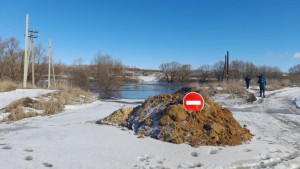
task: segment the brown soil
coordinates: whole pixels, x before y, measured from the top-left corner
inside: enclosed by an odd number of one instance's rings
[[[251,140],[252,136],[253,136],[248,129],[242,127],[234,118],[232,113],[227,109],[222,107],[209,98],[204,98],[205,102],[205,105],[203,110],[199,112],[187,112],[182,104],[185,93],[194,90],[190,88],[184,88],[173,94],[155,96],[147,100],[140,106],[133,108],[126,108],[120,109],[103,119],[99,120],[99,124],[112,124],[125,126],[132,130],[140,137],[143,135],[164,141],[178,144],[187,143],[195,147],[203,145],[238,145],[245,141]]]

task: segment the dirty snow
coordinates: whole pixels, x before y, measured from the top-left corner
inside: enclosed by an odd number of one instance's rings
[[[85,105],[67,106],[65,111],[57,115],[30,118],[21,120],[10,124],[0,123],[0,166],[7,169],[22,168],[71,168],[83,168],[87,169],[98,168],[108,169],[123,168],[201,168],[295,168],[300,168],[300,115],[300,109],[295,106],[295,98],[300,98],[300,88],[287,88],[266,93],[266,98],[260,98],[252,104],[236,104],[232,102],[226,106],[232,110],[234,116],[241,125],[246,125],[255,136],[252,140],[241,145],[232,147],[228,146],[222,147],[203,146],[198,148],[194,148],[186,144],[177,145],[149,138],[139,139],[131,131],[116,127],[96,124],[97,120],[108,115],[118,108],[127,107],[133,107],[140,104],[142,100],[114,100],[98,101]],[[216,102],[226,103],[225,96],[219,95],[215,97]]]

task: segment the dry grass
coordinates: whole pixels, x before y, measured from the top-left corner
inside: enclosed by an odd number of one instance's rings
[[[33,101],[34,103],[33,99],[32,99],[28,97],[24,98],[23,98],[13,102],[9,105],[6,107],[5,111],[8,112],[13,112],[16,108],[21,107],[32,107],[33,105]]]
[[[266,90],[270,91],[277,90],[287,87],[291,87],[293,86],[291,82],[288,80],[272,80],[267,82]]]
[[[22,83],[14,82],[10,80],[1,80],[0,83],[0,92],[6,92],[18,89],[19,88],[23,88],[23,84]],[[25,88],[29,89],[33,89],[38,88],[30,83],[27,83],[27,87]]]
[[[7,118],[3,120],[4,122],[7,121],[15,121],[20,120],[24,118],[34,117],[38,115],[36,112],[32,111],[30,111],[26,113],[24,113],[24,107],[20,106],[16,107],[16,109],[13,109],[13,110],[8,118]]]
[[[57,98],[53,97],[55,96],[53,94],[50,98],[39,100],[41,101],[36,102],[33,106],[34,109],[42,110],[44,111],[43,115],[52,115],[60,112],[63,111],[64,106],[63,105],[63,101],[62,103],[61,97],[57,99]]]
[[[33,103],[33,100],[30,98],[27,97],[16,101],[15,101],[8,106],[7,107],[5,110],[5,112],[11,112],[10,116],[6,117],[8,118],[3,119],[3,122],[14,121],[19,120],[25,118],[33,117],[38,115],[37,113],[31,110],[30,111],[25,113],[25,107],[32,107]]]
[[[17,86],[19,86],[15,83],[9,80],[1,80],[0,83],[0,92],[6,92],[11,91],[17,89]]]
[[[193,86],[196,91],[201,91],[198,93],[203,93],[205,98],[206,95],[207,96],[211,96],[217,94],[236,94],[241,95],[245,93],[246,91],[243,85],[243,84],[236,82],[231,82],[227,83],[223,82],[224,83],[207,83],[200,87],[199,85],[197,86]]]
[[[231,83],[226,83],[226,87],[227,93],[236,94],[241,94],[245,93],[245,89],[244,84],[243,84],[236,82],[229,82]]]
[[[77,87],[72,87],[64,85],[60,85],[59,87],[58,85],[58,90],[60,90],[60,92],[54,94],[54,97],[61,100],[64,105],[82,104],[90,103],[94,101],[95,101],[97,96],[88,91],[83,90]]]
[[[64,105],[69,104],[67,105],[90,103],[96,100],[97,96],[89,92],[82,90],[79,88],[75,88],[63,86],[62,88],[61,86],[59,92],[50,94],[44,95],[36,100],[34,100],[31,98],[27,97],[13,102],[4,109],[5,112],[11,112],[11,114],[7,117],[9,118],[4,119],[3,122],[7,122],[19,120],[24,118],[33,117],[38,115],[39,114],[33,111],[34,110],[40,110],[44,111],[42,115],[52,115],[60,112],[64,110]],[[29,109],[29,112],[24,113],[26,112],[24,111]]]

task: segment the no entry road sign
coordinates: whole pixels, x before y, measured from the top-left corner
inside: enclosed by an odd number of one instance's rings
[[[198,93],[194,92],[189,92],[191,93],[186,94],[183,100],[183,103],[186,110],[189,111],[193,112],[202,110],[204,106],[204,100],[202,96]]]

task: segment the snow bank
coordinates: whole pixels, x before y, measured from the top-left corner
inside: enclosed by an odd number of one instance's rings
[[[53,90],[39,89],[19,89],[12,91],[8,92],[0,93],[0,109],[4,108],[12,102],[18,100],[22,98],[29,97],[37,97],[46,94],[50,93],[57,92],[57,90]]]

